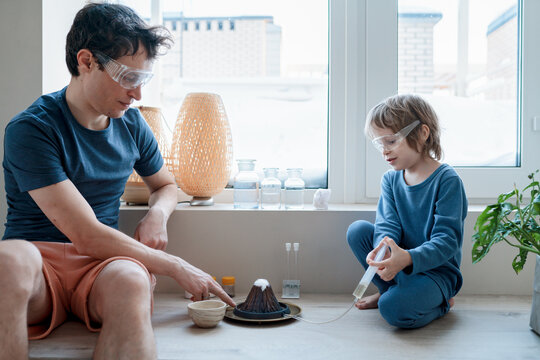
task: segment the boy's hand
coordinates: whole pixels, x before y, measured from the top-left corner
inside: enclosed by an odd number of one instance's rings
[[[378,267],[377,273],[383,281],[390,281],[395,277],[399,271],[412,264],[412,259],[408,251],[401,248],[389,237],[385,237],[373,251],[368,254],[367,259],[368,265]],[[376,254],[383,244],[387,244],[388,249],[382,261],[378,262],[373,261]]]

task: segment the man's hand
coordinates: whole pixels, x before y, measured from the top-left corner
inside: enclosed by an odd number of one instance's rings
[[[140,242],[152,248],[159,250],[165,250],[168,242],[167,227],[166,229],[167,222],[167,218],[164,212],[157,207],[152,207],[145,216],[139,223],[135,231],[134,238]]]
[[[367,257],[367,261],[368,265],[378,267],[377,273],[383,281],[390,281],[395,277],[399,271],[412,264],[412,258],[408,252],[397,245],[394,240],[388,237],[385,237],[374,250],[369,253]],[[382,261],[378,262],[374,261],[375,256],[384,243],[387,245],[388,249]]]
[[[193,295],[192,300],[197,301],[204,300],[209,298],[209,293],[213,293],[229,305],[234,307],[236,304],[223,289],[210,275],[188,263],[182,259],[178,258],[180,260],[179,269],[173,277],[183,288]]]
[[[165,250],[168,240],[166,224],[170,215],[175,208],[177,203],[177,187],[173,176],[164,163],[162,167],[157,173],[142,178],[150,192],[149,205],[149,210],[145,217],[140,221],[135,231],[134,238],[140,242],[154,249],[161,250]]]

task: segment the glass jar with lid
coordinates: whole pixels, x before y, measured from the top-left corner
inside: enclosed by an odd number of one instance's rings
[[[265,168],[263,169],[265,177],[261,182],[261,209],[279,209],[281,205],[281,182],[278,178],[278,168]]]
[[[238,159],[237,161],[239,170],[234,179],[234,208],[243,209],[256,209],[259,205],[259,178],[255,170],[255,159]]]
[[[288,177],[284,185],[285,189],[284,200],[285,209],[304,209],[304,201],[305,183],[301,177],[303,170],[302,168],[287,168]]]

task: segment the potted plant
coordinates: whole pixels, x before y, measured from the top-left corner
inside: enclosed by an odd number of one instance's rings
[[[534,281],[533,298],[530,326],[536,333],[540,335],[540,227],[538,223],[540,212],[540,184],[534,177],[538,170],[528,176],[531,182],[520,192],[514,184],[514,190],[504,194],[499,195],[497,203],[487,206],[477,219],[474,229],[472,256],[473,263],[477,263],[486,256],[492,246],[497,243],[504,242],[517,249],[518,253],[513,260],[512,266],[517,275],[522,270],[526,262],[529,252],[536,253],[536,264]],[[530,192],[530,198],[523,198],[525,192]]]

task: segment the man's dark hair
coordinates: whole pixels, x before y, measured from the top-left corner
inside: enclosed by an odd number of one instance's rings
[[[136,55],[140,45],[144,46],[148,59],[152,60],[160,55],[159,51],[162,46],[170,48],[172,44],[172,39],[168,30],[162,26],[150,26],[141,19],[134,10],[126,6],[114,4],[100,3],[90,3],[83,7],[76,15],[66,41],[66,62],[70,73],[74,76],[79,76],[77,54],[82,49],[87,49],[92,52],[97,51],[102,53],[115,60],[126,55]],[[103,70],[102,63],[99,68]]]

